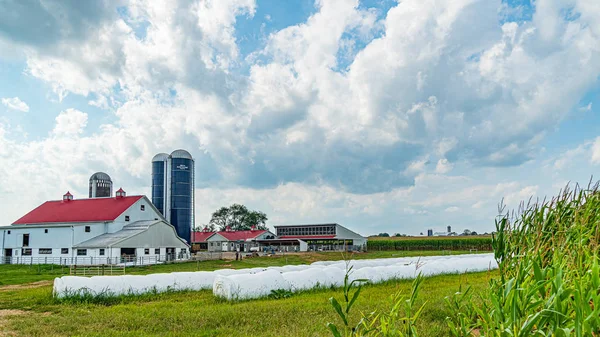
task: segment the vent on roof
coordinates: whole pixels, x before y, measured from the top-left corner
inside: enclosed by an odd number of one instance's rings
[[[67,193],[63,195],[63,201],[69,201],[73,200],[73,195],[68,191]]]
[[[116,198],[122,198],[126,196],[126,192],[121,188],[116,192]]]

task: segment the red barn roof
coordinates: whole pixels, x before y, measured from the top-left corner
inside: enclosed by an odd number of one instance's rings
[[[143,196],[131,196],[119,198],[100,198],[71,200],[67,202],[61,201],[48,201],[44,203],[13,223],[14,224],[64,223],[79,222],[92,222],[113,221]]]
[[[205,242],[206,242],[207,239],[215,233],[216,232],[207,232],[201,231],[203,232],[193,232],[192,235],[192,243]]]
[[[253,239],[266,232],[268,231],[266,230],[246,230],[242,231],[220,231],[216,233],[226,238],[229,242],[230,241],[244,240]]]

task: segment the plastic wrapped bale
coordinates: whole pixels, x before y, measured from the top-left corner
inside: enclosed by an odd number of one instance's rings
[[[282,274],[276,271],[269,270],[254,274],[243,274],[226,276],[218,275],[213,284],[213,294],[218,297],[224,298],[228,300],[249,299],[267,296],[274,290],[283,289],[290,290],[290,285],[282,276]]]
[[[53,288],[53,295],[58,298],[62,298],[77,295],[82,295],[90,292],[89,288],[90,286],[88,277],[70,276],[64,276],[59,278],[55,278]]]
[[[198,272],[185,272],[173,273],[175,277],[175,290],[193,290],[212,289],[213,283],[216,275],[212,272],[200,271]]]
[[[94,276],[89,279],[89,287],[92,294],[96,296],[116,296],[121,295],[126,293],[127,283],[126,285],[122,276]]]
[[[213,274],[226,276],[230,275],[241,274],[248,273],[244,270],[246,269],[238,269],[240,270],[232,269],[219,269],[212,272],[215,273]]]
[[[144,275],[122,275],[123,283],[127,285],[124,290],[126,294],[136,294],[138,295],[147,293],[153,291],[154,283],[152,279]]]
[[[330,286],[339,287],[343,286],[346,272],[345,269],[338,268],[336,267],[327,267],[323,269],[323,272],[328,275],[330,282]]]
[[[175,276],[170,273],[160,273],[158,274],[150,274],[146,276],[150,282],[151,290],[156,289],[157,292],[165,292],[169,291],[176,290],[175,283]]]
[[[310,289],[314,288],[318,286],[325,287],[331,286],[332,280],[331,276],[325,271],[328,268],[310,268],[305,270],[285,272],[281,274],[284,279],[289,283],[292,291],[298,291]]]
[[[365,268],[354,269],[350,272],[349,277],[349,282],[350,282],[361,279],[363,280],[367,280],[370,282],[375,283],[376,281],[376,277],[374,267],[363,267]]]

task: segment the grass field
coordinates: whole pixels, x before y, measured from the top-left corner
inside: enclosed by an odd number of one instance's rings
[[[219,260],[196,262],[189,262],[142,267],[134,267],[125,269],[127,274],[141,274],[206,270],[208,271],[225,268],[232,268],[236,269],[269,266],[276,266],[306,264],[321,260],[341,260],[345,257],[339,252],[320,252],[312,253],[279,255],[268,257],[250,258],[239,261],[228,261]],[[0,286],[28,283],[53,279],[69,273],[69,267],[46,265],[0,265]],[[345,256],[354,259],[367,259],[412,256],[421,256],[442,255],[441,251],[376,251],[365,253],[357,253]],[[469,253],[466,251],[453,251],[452,254]]]
[[[27,283],[34,281],[42,281],[53,275],[32,273],[36,266],[0,266],[0,281],[20,285],[0,286],[0,336],[236,336],[330,336],[326,327],[327,322],[339,323],[328,302],[329,296],[342,297],[340,289],[322,289],[296,294],[284,299],[267,299],[230,303],[215,298],[210,291],[153,294],[137,297],[121,297],[113,304],[61,303],[51,297],[52,282]],[[490,278],[496,276],[496,272],[459,275],[447,275],[427,278],[422,286],[419,303],[427,302],[422,318],[418,324],[422,336],[441,336],[449,334],[445,319],[448,313],[444,307],[444,297],[454,294],[461,285],[472,285],[477,292],[486,288]],[[239,261],[210,261],[198,263],[185,263],[129,269],[137,274],[176,271],[209,270],[227,267],[234,268],[306,263],[318,260],[338,260],[342,258],[342,254],[326,253],[256,258]],[[355,307],[354,318],[358,319],[360,311],[367,313],[376,310],[387,310],[390,305],[390,295],[399,290],[408,294],[410,287],[410,280],[365,286]],[[396,257],[414,255],[438,255],[439,252],[377,252],[356,254],[352,258]]]

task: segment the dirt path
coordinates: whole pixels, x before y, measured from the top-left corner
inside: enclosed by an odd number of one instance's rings
[[[49,280],[44,280],[46,281],[40,281],[29,283],[16,285],[12,285],[0,286],[0,292],[5,291],[36,288],[51,285],[53,284],[53,281]]]

